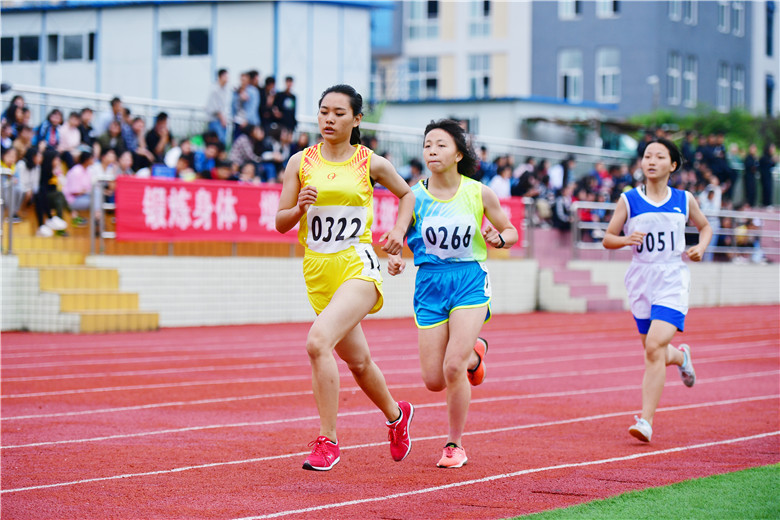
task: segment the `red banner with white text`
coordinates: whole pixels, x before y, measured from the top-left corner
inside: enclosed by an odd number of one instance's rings
[[[203,241],[230,242],[296,242],[298,226],[284,235],[275,230],[275,220],[281,189],[281,184],[254,185],[210,180],[189,182],[122,176],[116,180],[116,239],[122,241],[188,242]],[[372,227],[375,241],[395,224],[399,200],[386,189],[376,189],[374,193],[374,223]],[[521,232],[524,213],[522,198],[501,200],[502,207],[516,228]]]

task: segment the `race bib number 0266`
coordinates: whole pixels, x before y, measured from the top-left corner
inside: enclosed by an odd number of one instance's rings
[[[336,253],[358,243],[366,228],[367,208],[362,206],[310,206],[307,212],[307,223],[308,227],[307,246],[313,251],[321,253]]]
[[[479,230],[475,224],[474,220],[464,216],[452,217],[429,216],[423,218],[421,231],[426,248],[426,253],[444,259],[454,258],[463,259],[473,259],[472,239]]]

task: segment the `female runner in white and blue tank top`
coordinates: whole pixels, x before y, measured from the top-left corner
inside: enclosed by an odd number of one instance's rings
[[[711,227],[691,193],[668,186],[669,176],[683,164],[681,154],[672,141],[660,138],[653,141],[646,148],[641,162],[646,184],[621,195],[603,241],[604,247],[615,250],[630,245],[633,249],[632,261],[624,279],[630,304],[645,351],[645,371],[642,386],[642,414],[628,430],[631,435],[644,442],[650,442],[654,415],[662,393],[666,375],[665,366],[678,365],[683,384],[690,387],[696,382],[689,345],[682,344],[678,350],[670,344],[676,332],[684,330],[684,321],[687,313],[690,278],[688,269],[681,259],[684,252],[691,261],[699,262],[712,237]],[[699,243],[685,251],[685,227],[689,218],[699,231]]]

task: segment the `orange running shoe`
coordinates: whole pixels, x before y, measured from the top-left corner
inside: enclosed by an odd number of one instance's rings
[[[468,378],[472,386],[476,386],[480,384],[484,381],[486,368],[484,361],[488,348],[488,344],[486,340],[478,336],[474,349],[479,359],[477,366],[474,369],[468,370]]]
[[[438,467],[443,468],[459,468],[466,464],[468,460],[465,450],[454,443],[447,443],[444,448],[442,457],[437,464]]]

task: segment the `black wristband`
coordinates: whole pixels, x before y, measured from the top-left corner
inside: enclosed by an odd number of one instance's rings
[[[499,249],[504,248],[504,247],[506,243],[500,233],[499,233],[498,237],[500,241],[500,245],[496,247]]]

